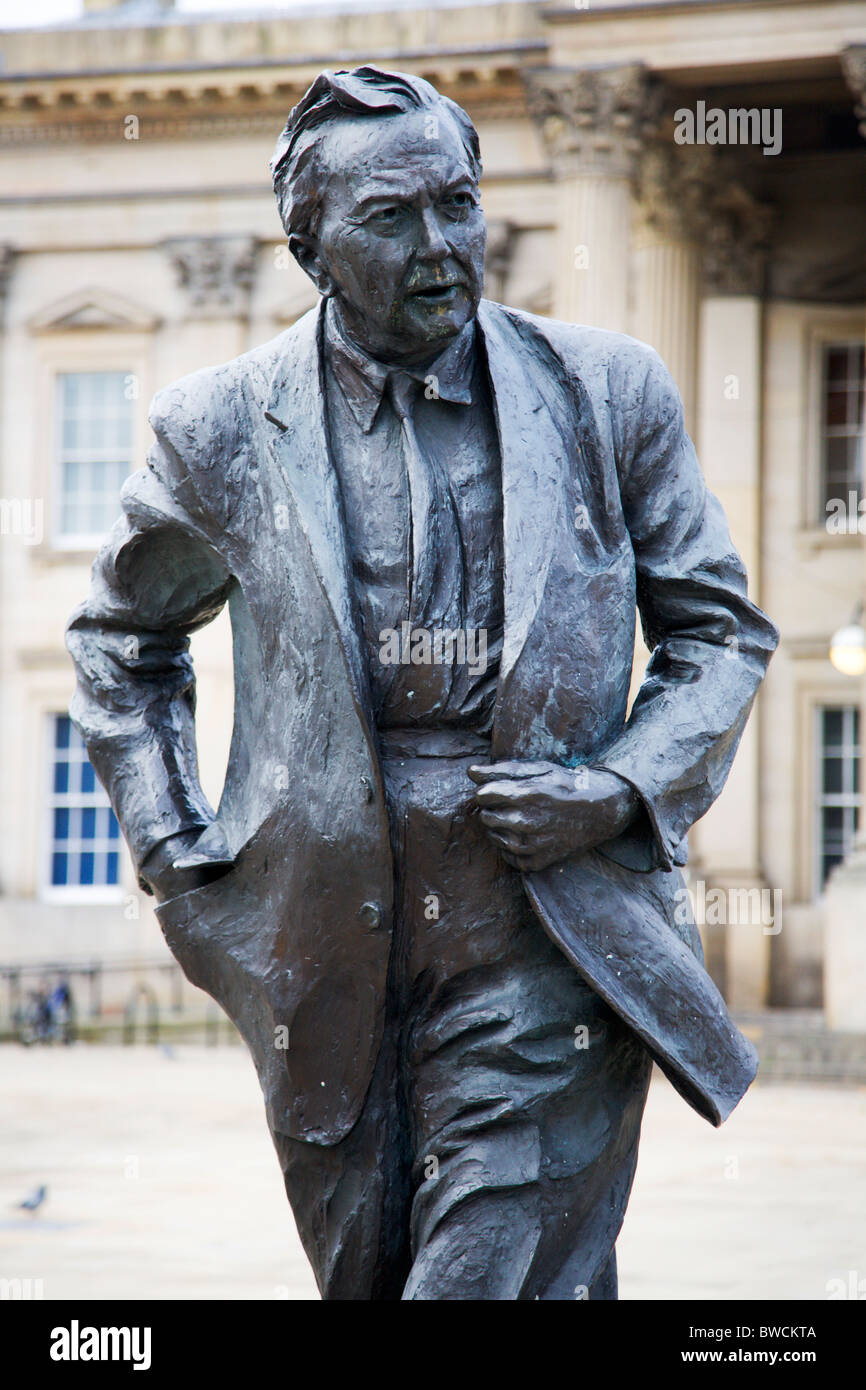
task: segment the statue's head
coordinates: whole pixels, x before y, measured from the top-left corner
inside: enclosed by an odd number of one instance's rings
[[[465,111],[421,78],[364,67],[348,72],[322,72],[291,113],[271,161],[274,187],[291,251],[322,294],[336,299],[347,332],[374,356],[386,361],[420,362],[435,355],[475,314],[482,290],[485,228],[478,187],[481,168],[477,133]]]

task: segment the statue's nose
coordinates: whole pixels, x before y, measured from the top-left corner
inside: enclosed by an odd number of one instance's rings
[[[443,234],[443,230],[438,217],[434,208],[428,207],[421,210],[421,226],[422,230],[419,237],[419,253],[426,259],[445,259],[450,253],[450,247]]]

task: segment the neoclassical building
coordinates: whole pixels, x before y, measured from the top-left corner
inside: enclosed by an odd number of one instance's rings
[[[831,1024],[866,1031],[866,843],[857,844],[864,681],[829,660],[832,634],[855,621],[866,589],[866,515],[861,520],[866,258],[866,15],[860,0],[592,0],[586,3],[392,4],[365,13],[287,9],[229,18],[177,14],[158,0],[102,1],[68,26],[0,34],[0,413],[0,966],[98,960],[129,966],[168,960],[148,900],[138,892],[113,818],[66,716],[73,678],[61,635],[70,609],[85,594],[93,552],[115,516],[122,478],[144,462],[152,393],[185,372],[226,359],[278,333],[313,304],[313,290],[288,255],[268,181],[267,160],[287,112],[321,68],[372,62],[421,74],[468,109],[479,130],[484,160],[483,199],[490,226],[488,295],[536,312],[630,333],[656,346],[675,376],[709,484],[724,503],[757,600],[779,623],[783,637],[724,795],[691,836],[690,875],[712,969],[735,1009],[826,1004]],[[233,720],[229,631],[223,618],[195,637],[202,783],[217,804]]]

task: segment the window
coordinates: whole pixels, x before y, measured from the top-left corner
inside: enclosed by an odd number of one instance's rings
[[[826,342],[822,347],[820,414],[821,498],[821,521],[826,520],[828,503],[840,500],[847,509],[851,493],[856,494],[855,507],[863,495],[863,460],[864,342]]]
[[[106,794],[97,780],[81,737],[66,714],[51,715],[52,771],[50,798],[50,850],[47,882],[50,889],[67,897],[74,891],[77,896],[89,899],[102,897],[116,899],[120,881],[120,854],[121,842],[119,826]]]
[[[59,443],[56,537],[62,545],[72,543],[89,548],[98,544],[119,515],[119,495],[122,484],[132,469],[134,391],[129,390],[134,378],[130,372],[104,372],[60,373],[57,378],[58,439]]]
[[[857,706],[823,707],[818,712],[818,792],[817,817],[818,887],[822,890],[832,869],[849,854],[857,830],[860,804],[860,779],[859,710]]]

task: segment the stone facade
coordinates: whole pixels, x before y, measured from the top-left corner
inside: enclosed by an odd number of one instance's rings
[[[146,406],[154,391],[184,373],[230,357],[277,333],[313,303],[313,290],[287,254],[268,180],[267,160],[286,113],[321,67],[371,62],[419,73],[464,105],[478,125],[484,159],[483,200],[490,224],[488,293],[511,304],[634,334],[658,348],[676,378],[709,483],[722,500],[751,577],[752,595],[781,624],[782,640],[725,793],[690,838],[694,890],[725,905],[767,891],[783,912],[730,922],[731,911],[706,915],[709,963],[735,1009],[821,1004],[827,947],[828,1014],[848,1027],[866,995],[864,845],[823,893],[816,860],[819,709],[863,705],[863,689],[828,662],[829,639],[865,595],[866,541],[860,532],[828,533],[818,496],[821,343],[862,340],[866,329],[866,121],[866,20],[858,0],[750,0],[740,4],[602,0],[559,7],[513,3],[241,18],[180,16],[155,3],[150,12],[95,5],[82,24],[0,34],[0,307],[3,532],[0,550],[0,964],[62,960],[163,961],[166,955],[150,908],[128,875],[112,897],[47,888],[47,717],[66,708],[73,680],[61,633],[72,604],[85,593],[92,548],[56,544],[56,374],[123,370],[130,382],[137,462],[147,449]],[[218,801],[231,727],[230,631],[223,617],[195,638],[203,786]],[[781,149],[766,155],[761,142],[679,143],[682,116],[702,110],[781,112]],[[40,501],[42,527],[23,525]]]

